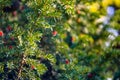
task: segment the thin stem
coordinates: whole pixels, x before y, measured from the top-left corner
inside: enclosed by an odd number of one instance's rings
[[[17,80],[19,80],[19,79],[21,76],[21,74],[23,67],[25,60],[26,55],[24,54],[23,53],[22,59],[20,65],[20,69],[19,67],[18,73]]]

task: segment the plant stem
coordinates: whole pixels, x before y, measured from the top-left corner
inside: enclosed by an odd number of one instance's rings
[[[17,80],[19,80],[20,76],[21,78],[21,73],[23,68],[24,62],[25,64],[25,59],[26,55],[24,54],[23,54],[22,58],[18,72]]]

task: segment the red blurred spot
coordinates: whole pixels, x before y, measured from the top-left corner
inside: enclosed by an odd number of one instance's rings
[[[12,14],[13,16],[17,16],[17,11],[13,11]]]
[[[69,64],[70,63],[68,59],[66,59],[65,62],[67,64]]]
[[[13,41],[14,39],[14,37],[9,38]]]
[[[92,78],[93,76],[92,72],[91,74],[90,72],[88,75],[88,78]]]
[[[53,31],[52,34],[54,36],[58,35],[57,34],[57,31]]]
[[[32,65],[31,68],[32,70],[36,68]]]
[[[20,9],[21,11],[24,10],[24,6],[20,6]]]
[[[10,45],[10,46],[7,47],[10,49],[12,49],[14,47]]]
[[[4,33],[2,32],[4,31],[0,31],[0,37],[2,37]]]
[[[12,29],[12,27],[8,25],[6,29],[8,30],[6,31],[11,31]]]

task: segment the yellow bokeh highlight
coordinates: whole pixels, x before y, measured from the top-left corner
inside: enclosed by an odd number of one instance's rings
[[[98,3],[94,3],[90,6],[89,10],[90,12],[95,13],[97,12],[99,8],[99,4]]]
[[[102,2],[102,6],[106,8],[107,7],[111,5],[115,5],[115,6],[120,8],[120,0],[103,0]]]
[[[120,8],[120,0],[114,0],[115,5]]]
[[[106,7],[113,4],[114,2],[114,0],[103,0],[102,2],[102,6],[105,7]]]

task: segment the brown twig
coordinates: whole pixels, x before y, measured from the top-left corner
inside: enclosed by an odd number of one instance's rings
[[[24,62],[25,64],[25,59],[26,55],[24,54],[23,54],[22,58],[18,72],[17,80],[19,80],[20,76],[21,78],[21,73],[23,68]]]

